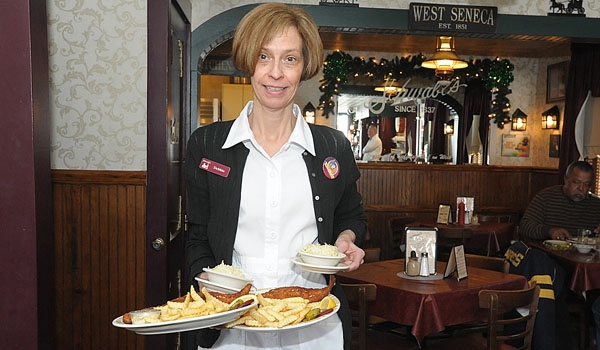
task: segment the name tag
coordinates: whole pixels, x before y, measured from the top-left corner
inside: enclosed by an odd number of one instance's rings
[[[230,167],[211,160],[204,158],[203,158],[200,163],[199,168],[207,171],[214,174],[224,177],[228,177],[228,175],[230,171]]]

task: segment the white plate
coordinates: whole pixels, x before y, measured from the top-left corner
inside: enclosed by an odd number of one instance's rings
[[[343,271],[349,268],[349,266],[343,263],[339,263],[338,265],[334,266],[321,266],[313,265],[305,263],[298,257],[293,257],[292,262],[301,267],[305,270],[312,272],[320,273],[325,274],[334,274],[340,271]]]
[[[230,294],[239,292],[241,290],[227,286],[222,285],[208,280],[197,277],[195,279],[203,286],[209,291],[211,291]]]
[[[325,320],[333,315],[337,313],[340,307],[340,302],[338,298],[331,294],[329,295],[335,302],[335,306],[332,312],[322,316],[314,319],[310,321],[303,322],[293,325],[286,326],[281,328],[271,327],[251,327],[243,325],[231,327],[234,329],[239,329],[247,331],[260,332],[270,331],[268,332],[277,331],[282,331],[296,329],[306,327]]]
[[[123,322],[122,316],[117,317],[112,321],[113,326],[126,329],[142,335],[151,335],[173,333],[212,327],[228,323],[237,319],[249,309],[258,305],[255,301],[253,304],[237,309],[216,314],[175,320],[171,321],[143,324],[127,324]]]
[[[546,240],[542,242],[550,248],[550,249],[559,250],[566,250],[570,248],[572,244],[569,242],[561,240]]]

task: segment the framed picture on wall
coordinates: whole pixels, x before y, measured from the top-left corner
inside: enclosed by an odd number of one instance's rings
[[[569,61],[565,61],[547,66],[547,86],[546,99],[547,103],[553,102],[560,101],[565,99],[566,88],[568,67]]]
[[[506,157],[529,157],[530,147],[530,143],[531,137],[527,134],[502,134],[502,141],[501,156]]]
[[[559,158],[560,154],[560,135],[550,135],[549,140],[549,157],[554,158]]]

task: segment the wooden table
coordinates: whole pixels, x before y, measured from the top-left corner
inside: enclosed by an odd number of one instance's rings
[[[471,237],[465,243],[465,248],[469,251],[482,252],[489,256],[502,256],[511,243],[511,241],[514,237],[515,224],[507,222],[482,222],[478,224],[461,225],[455,224],[441,224],[433,222],[417,222],[410,225],[430,227],[436,227],[439,229],[452,229],[463,230],[468,229],[471,233]]]
[[[513,290],[525,288],[527,284],[526,279],[522,276],[475,268],[468,268],[468,278],[459,281],[454,277],[434,280],[430,279],[420,280],[400,277],[396,274],[404,272],[404,259],[396,259],[363,264],[358,270],[337,274],[339,281],[346,283],[372,283],[377,285],[377,294],[376,301],[369,306],[369,313],[400,324],[412,326],[411,332],[420,344],[426,335],[432,334],[443,330],[448,326],[480,320],[486,315],[485,310],[480,309],[478,305],[478,292],[483,289],[490,289]],[[437,262],[437,272],[443,274],[445,263]]]
[[[594,289],[600,289],[600,254],[594,250],[592,252],[585,254],[580,253],[573,247],[567,250],[557,250],[551,249],[540,242],[530,242],[529,246],[542,250],[557,260],[560,265],[563,266],[569,275],[569,288],[578,295],[585,297],[585,292]]]

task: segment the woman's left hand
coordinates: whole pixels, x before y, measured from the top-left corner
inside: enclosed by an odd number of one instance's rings
[[[342,253],[346,254],[346,258],[342,261],[346,264],[350,266],[347,271],[352,271],[358,269],[364,261],[365,252],[359,247],[354,244],[354,239],[355,235],[351,230],[346,230],[341,233],[336,240],[335,245],[338,249]]]

